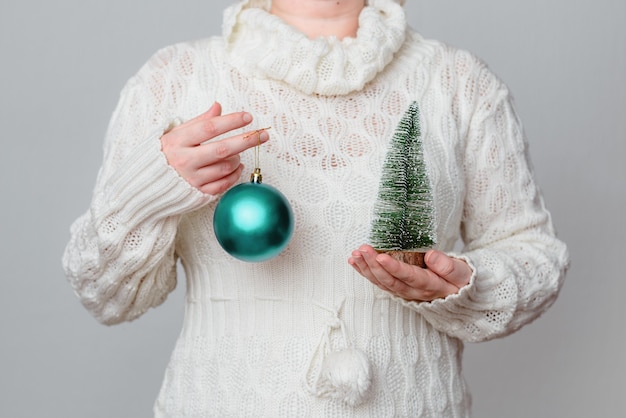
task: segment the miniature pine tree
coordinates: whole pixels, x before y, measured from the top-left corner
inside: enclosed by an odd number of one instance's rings
[[[370,238],[371,245],[379,251],[422,251],[433,246],[436,240],[434,209],[431,186],[423,156],[423,147],[421,135],[419,108],[417,102],[413,102],[400,120],[393,137],[385,161],[376,204],[374,208],[374,216]]]

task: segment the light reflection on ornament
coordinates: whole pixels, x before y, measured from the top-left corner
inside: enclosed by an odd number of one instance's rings
[[[222,197],[216,208],[214,216],[214,229],[218,241],[224,250],[234,257],[244,261],[255,262],[266,261],[279,255],[287,246],[293,233],[293,217],[291,208],[285,197],[276,189],[268,185],[257,183],[246,183],[234,187]]]

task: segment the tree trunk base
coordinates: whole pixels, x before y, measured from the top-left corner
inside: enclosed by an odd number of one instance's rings
[[[394,250],[390,251],[378,250],[376,251],[380,253],[385,253],[389,255],[396,260],[423,268],[426,268],[426,264],[424,260],[426,251],[402,251]]]

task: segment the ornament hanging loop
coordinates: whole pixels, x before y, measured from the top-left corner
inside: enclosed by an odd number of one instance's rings
[[[260,136],[261,132],[271,129],[271,127],[262,128],[254,131],[252,133],[248,134],[243,137],[244,140],[248,139],[250,136],[257,135],[258,140],[258,144],[255,148],[255,167],[253,172],[250,176],[250,182],[259,184],[262,183],[262,176],[260,166],[260,149],[261,141]]]

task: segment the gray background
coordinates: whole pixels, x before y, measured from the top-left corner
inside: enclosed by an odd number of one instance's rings
[[[2,1],[0,7],[0,172],[2,199],[0,223],[2,283],[0,287],[0,417],[148,417],[182,320],[183,281],[164,305],[131,324],[109,327],[98,325],[78,303],[62,273],[60,260],[71,222],[87,208],[101,156],[102,137],[122,85],[157,48],[176,42],[220,33],[221,11],[230,1],[96,0]],[[564,289],[554,307],[538,321],[504,340],[467,346],[464,367],[474,395],[474,409],[476,417],[616,417],[626,412],[625,279],[620,261],[624,259],[624,160],[626,137],[626,36],[622,25],[626,17],[625,0],[408,0],[409,23],[428,37],[435,37],[477,53],[510,85],[526,128],[537,175],[561,236],[569,245],[574,262]]]

